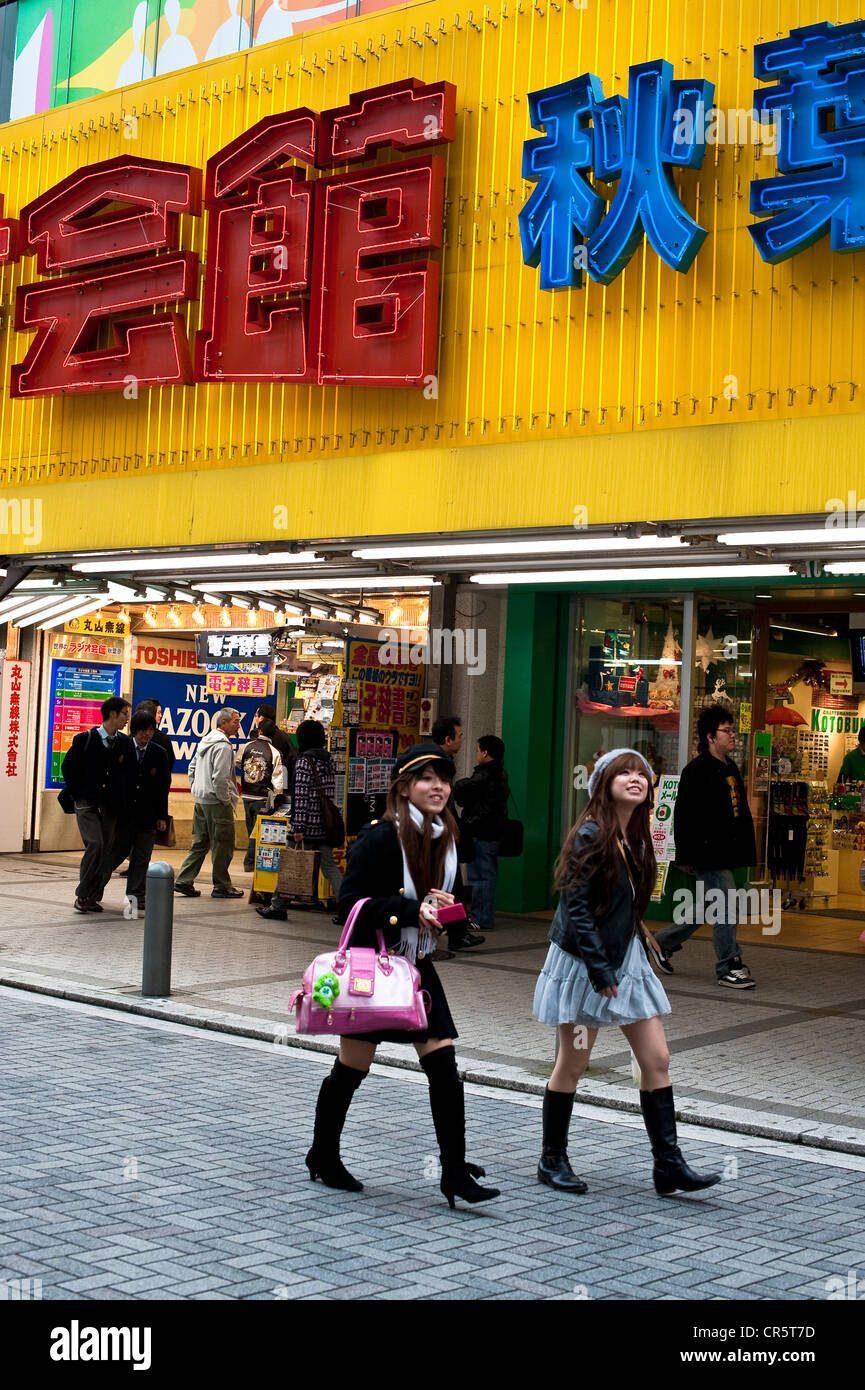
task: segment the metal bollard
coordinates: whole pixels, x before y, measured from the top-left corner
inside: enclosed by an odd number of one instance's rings
[[[142,995],[146,997],[169,997],[171,992],[171,968],[175,871],[168,862],[158,861],[150,864],[147,874],[142,978]]]

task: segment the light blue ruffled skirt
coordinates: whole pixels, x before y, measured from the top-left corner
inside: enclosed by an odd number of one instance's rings
[[[652,970],[640,941],[635,935],[629,945],[623,963],[617,973],[618,993],[616,998],[605,998],[593,988],[584,963],[552,943],[537,983],[534,996],[533,1013],[540,1022],[552,1026],[568,1023],[590,1027],[621,1026],[672,1012],[664,988]]]

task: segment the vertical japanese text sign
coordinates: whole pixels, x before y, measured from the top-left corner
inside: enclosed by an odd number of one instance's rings
[[[25,796],[27,776],[26,757],[30,678],[30,661],[7,660],[2,663],[2,675],[0,679],[0,853],[20,853],[22,849],[26,808]]]

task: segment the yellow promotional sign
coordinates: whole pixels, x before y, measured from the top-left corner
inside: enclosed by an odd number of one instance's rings
[[[108,617],[97,614],[92,614],[68,619],[64,626],[64,630],[69,633],[76,633],[106,635],[117,637],[124,637],[130,634],[130,624],[128,620],[115,617]]]
[[[570,524],[579,509],[591,525],[613,519],[816,510],[855,482],[865,366],[865,342],[857,328],[865,302],[858,258],[835,249],[837,227],[773,265],[755,244],[754,188],[780,175],[770,130],[755,118],[755,51],[803,23],[799,0],[778,0],[767,37],[760,7],[721,7],[709,27],[704,8],[641,0],[601,5],[518,5],[499,0],[471,16],[434,3],[376,13],[9,124],[0,131],[0,186],[7,220],[79,169],[128,156],[198,169],[265,118],[291,111],[333,112],[359,93],[407,80],[456,87],[454,139],[435,148],[445,165],[443,228],[437,356],[425,385],[402,389],[352,385],[209,381],[144,389],[121,379],[118,389],[12,398],[9,381],[34,341],[34,330],[3,315],[0,471],[10,505],[37,496],[45,506],[41,548],[154,543],[406,531],[408,502],[421,529]],[[543,289],[547,250],[540,236],[537,265],[527,264],[521,214],[546,185],[544,139],[557,147],[559,176],[570,160],[621,248],[606,263],[607,283],[592,278],[581,236],[573,246],[581,283]],[[688,269],[674,270],[638,227],[632,236],[615,230],[628,208],[621,143],[637,120],[639,68],[663,62],[655,77],[681,108],[667,110],[656,194],[672,221],[666,244],[676,246],[676,228],[692,224],[706,234]],[[211,212],[179,213],[174,313],[189,345],[200,330]],[[593,124],[603,109],[610,174],[596,149],[586,165],[587,117],[573,149],[555,134],[554,104],[539,126],[537,97],[591,74],[596,78]],[[12,306],[21,287],[58,279],[28,254],[2,268],[2,299]],[[5,512],[4,550],[34,550]],[[857,4],[842,0],[831,8],[835,26],[857,19]],[[363,321],[369,331],[389,332],[388,316],[372,305]],[[245,505],[247,466],[258,465],[256,507]],[[91,484],[112,481],[112,508],[97,505]],[[390,148],[375,155],[376,165],[408,156]],[[85,346],[96,353],[111,346],[97,337]]]

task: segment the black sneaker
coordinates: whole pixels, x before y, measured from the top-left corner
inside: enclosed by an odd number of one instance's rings
[[[231,887],[227,888],[221,888],[217,887],[212,890],[211,897],[221,899],[229,899],[240,898],[244,896],[244,892],[238,888]]]
[[[196,897],[201,896],[200,890],[195,889],[193,885],[185,883],[179,883],[175,882],[174,888],[174,892],[189,897]]]
[[[473,948],[482,945],[485,940],[485,936],[479,933],[466,931],[462,937],[457,941],[449,939],[449,944],[452,950],[459,951]]]
[[[717,984],[733,989],[742,990],[749,990],[755,988],[755,982],[750,976],[750,972],[745,968],[735,969],[731,966],[725,974],[717,977]]]
[[[665,975],[670,976],[674,975],[674,969],[670,963],[669,956],[662,946],[657,951],[650,941],[646,940],[646,948],[650,960],[657,970]]]

